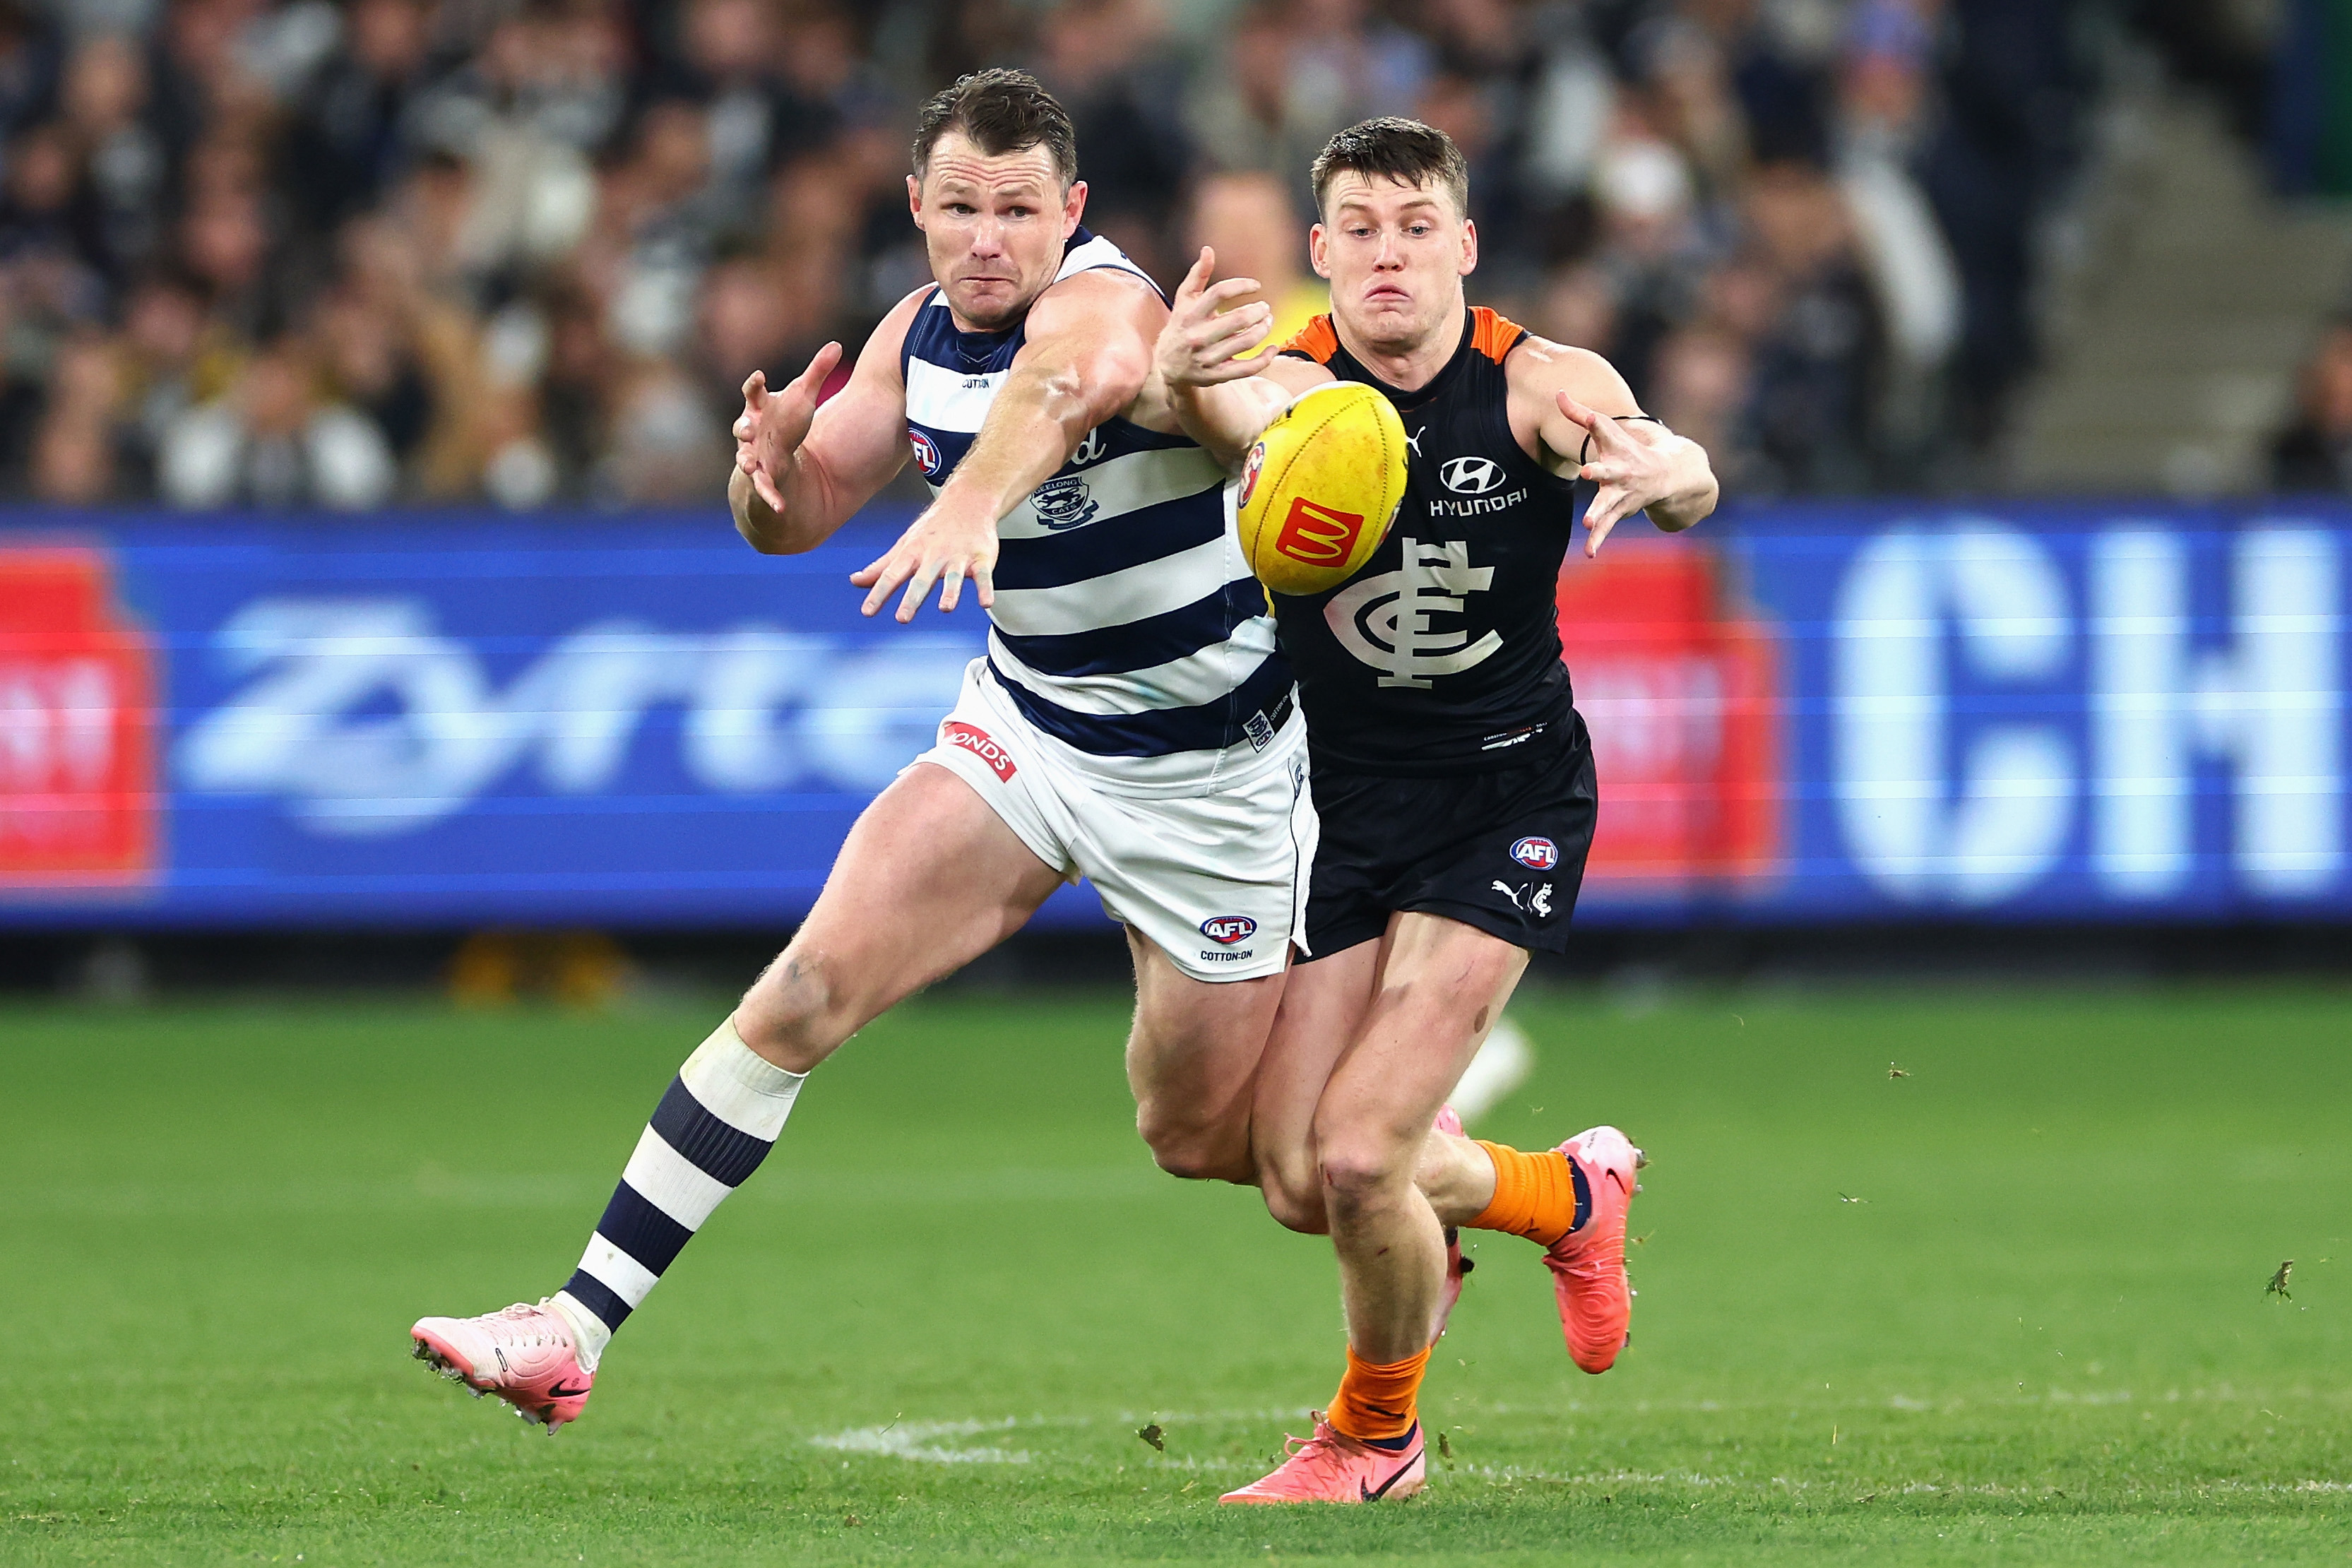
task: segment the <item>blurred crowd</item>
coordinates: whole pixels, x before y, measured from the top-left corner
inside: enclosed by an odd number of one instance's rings
[[[1654,412],[1710,445],[1729,487],[1750,493],[1829,493],[1961,483],[2031,357],[2033,229],[2066,177],[2084,99],[2063,2],[2024,0],[0,0],[0,492],[51,501],[331,507],[486,500],[513,508],[676,502],[719,493],[742,377],[793,374],[827,337],[851,342],[926,272],[902,189],[913,105],[966,68],[1026,63],[1073,109],[1092,225],[1171,282],[1201,241],[1268,282],[1293,320],[1319,306],[1303,249],[1306,164],[1332,131],[1372,113],[1408,112],[1445,128],[1469,153],[1484,254],[1473,297],[1615,360]]]

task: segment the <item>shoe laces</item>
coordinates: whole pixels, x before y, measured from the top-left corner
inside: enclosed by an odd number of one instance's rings
[[[1304,1438],[1286,1434],[1284,1440],[1286,1458],[1282,1468],[1287,1468],[1296,1464],[1303,1469],[1336,1473],[1344,1468],[1346,1458],[1339,1434],[1328,1424],[1321,1412],[1314,1412],[1317,1424],[1313,1436]]]
[[[493,1328],[494,1337],[502,1344],[520,1347],[566,1343],[564,1336],[548,1329],[548,1319],[554,1314],[544,1303],[518,1302],[488,1317],[485,1321]]]

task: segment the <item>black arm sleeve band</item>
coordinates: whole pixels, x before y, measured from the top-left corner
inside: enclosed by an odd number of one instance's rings
[[[1611,416],[1621,421],[1643,421],[1660,424],[1664,428],[1664,421],[1643,413]],[[1591,433],[1588,432],[1580,447],[1579,463],[1580,467],[1589,458]]]

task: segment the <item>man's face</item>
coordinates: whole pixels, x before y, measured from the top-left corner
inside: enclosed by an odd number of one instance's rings
[[[956,317],[967,329],[997,331],[1015,321],[1051,281],[1061,262],[1064,244],[1078,225],[1087,190],[1082,181],[1065,190],[1051,153],[1041,145],[993,155],[983,153],[965,135],[950,132],[934,145],[922,180],[908,176],[908,187],[913,219],[923,233],[931,270]]]
[[[1475,268],[1476,232],[1446,193],[1344,172],[1334,178],[1325,198],[1325,219],[1310,230],[1310,255],[1317,272],[1330,280],[1334,315],[1357,341],[1383,350],[1408,351],[1444,327],[1465,308],[1461,279]]]

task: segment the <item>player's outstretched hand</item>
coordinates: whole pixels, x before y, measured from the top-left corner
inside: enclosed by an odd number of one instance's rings
[[[1253,375],[1265,369],[1265,358],[1241,359],[1266,340],[1273,324],[1273,308],[1262,300],[1221,311],[1226,302],[1259,292],[1261,286],[1255,279],[1236,278],[1210,283],[1215,265],[1214,252],[1205,246],[1177,291],[1156,345],[1157,365],[1163,380],[1171,386],[1205,386]]]
[[[809,432],[822,387],[842,357],[842,345],[835,341],[821,347],[801,375],[773,393],[769,390],[764,371],[754,371],[742,385],[745,407],[731,429],[737,445],[736,466],[751,478],[755,492],[767,506],[781,514],[785,509],[780,484],[790,462]]]
[[[1589,437],[1578,477],[1596,483],[1597,492],[1582,521],[1588,535],[1584,552],[1593,558],[1617,522],[1673,494],[1671,466],[1665,453],[1630,431],[1624,423],[1590,408],[1563,390],[1555,395],[1561,414]]]
[[[957,608],[964,578],[971,577],[982,609],[993,606],[992,570],[999,550],[995,519],[964,515],[960,510],[936,502],[918,517],[886,554],[851,575],[853,584],[869,589],[860,613],[873,616],[902,583],[907,586],[895,616],[901,625],[910,621],[928,596],[935,581],[940,584],[939,608],[943,614]]]

